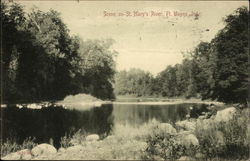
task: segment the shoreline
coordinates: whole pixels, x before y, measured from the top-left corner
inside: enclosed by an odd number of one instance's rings
[[[208,100],[192,99],[164,99],[152,101],[142,101],[142,99],[150,99],[148,98],[131,98],[134,99],[138,100],[136,101],[117,101],[119,100],[111,101],[101,101],[85,102],[67,103],[65,104],[61,102],[58,102],[53,105],[66,107],[67,105],[72,106],[76,105],[77,106],[86,106],[91,107],[89,106],[98,107],[105,104],[124,105],[170,105],[187,103],[202,104],[208,104],[221,105],[225,105],[225,103],[221,102]],[[17,107],[21,108],[25,106],[28,108],[37,109],[41,109],[44,104],[44,107],[48,107],[48,105],[52,105],[52,103],[48,102],[44,102],[42,103],[36,103],[14,104],[18,106]],[[7,104],[1,104],[1,108],[6,108],[7,106]],[[161,99],[159,98],[154,98],[157,99]]]
[[[179,104],[187,103],[191,103],[210,104],[219,105],[223,105],[225,104],[221,102],[211,101],[195,101],[189,100],[191,101],[187,100],[182,100],[178,101],[169,102],[163,101],[156,101],[140,102],[122,102],[116,101],[109,103],[103,103],[106,104],[131,104],[146,105],[166,105]]]

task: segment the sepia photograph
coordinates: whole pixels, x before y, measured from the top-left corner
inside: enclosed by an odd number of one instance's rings
[[[249,39],[249,2],[245,0],[202,1],[194,0],[76,0],[1,0],[1,24],[0,28],[1,64],[0,92],[1,130],[0,138],[1,144],[1,160],[155,160],[188,161],[250,161],[250,70]]]

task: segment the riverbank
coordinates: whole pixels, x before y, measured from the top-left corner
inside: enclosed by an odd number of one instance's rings
[[[157,104],[155,105],[162,104],[174,104],[191,103],[197,103],[208,104],[221,105],[225,105],[223,104],[225,103],[211,100],[203,100],[196,98],[188,98],[190,99],[179,97],[175,98],[157,97],[137,97],[129,95],[125,95],[127,96],[117,96],[116,100],[111,103],[118,104],[153,104]]]
[[[94,107],[99,107],[103,104],[107,104],[111,102],[109,101],[104,101],[102,100],[87,94],[78,94],[76,95],[72,95],[66,96],[63,100],[57,101],[47,101],[32,103],[22,103],[10,104],[10,106],[15,106],[19,108],[42,109],[40,108],[55,107],[60,106],[66,109],[77,109],[86,110],[90,109]],[[5,104],[1,104],[1,108],[5,108],[8,106]]]
[[[49,102],[32,103],[14,104],[19,108],[23,108],[25,107],[33,109],[41,109],[42,107],[46,107],[61,106],[67,109],[77,109],[86,110],[90,109],[94,107],[99,107],[104,104],[123,104],[154,105],[162,105],[181,104],[185,103],[204,104],[220,106],[224,106],[226,105],[222,102],[215,101],[209,100],[203,100],[195,98],[186,99],[184,98],[177,98],[149,97],[145,97],[123,96],[118,96],[116,100],[112,101],[104,101],[96,98],[90,95],[82,94],[78,94],[78,95],[65,97],[65,99],[61,101]],[[4,104],[1,104],[1,108],[4,108],[8,106]]]
[[[168,159],[185,160],[203,160],[207,159],[214,160],[224,160],[249,159],[250,133],[249,116],[250,112],[249,108],[242,109],[238,109],[234,107],[230,107],[215,113],[206,113],[197,119],[192,119],[176,122],[175,124],[161,123],[154,120],[137,128],[126,125],[118,125],[113,128],[111,135],[101,140],[95,135],[86,136],[86,134],[78,132],[71,138],[63,138],[62,147],[57,150],[51,145],[44,145],[37,146],[10,154],[1,159],[23,159],[27,158],[32,159],[47,159],[51,160],[58,159],[66,160],[91,159],[99,160],[106,159],[120,159],[124,160],[145,159],[164,160]]]

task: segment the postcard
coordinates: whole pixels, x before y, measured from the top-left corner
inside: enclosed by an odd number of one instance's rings
[[[249,160],[250,135],[249,108],[250,77],[249,54],[249,10],[248,1],[189,1],[111,0],[3,0],[1,6],[1,160],[169,160]]]

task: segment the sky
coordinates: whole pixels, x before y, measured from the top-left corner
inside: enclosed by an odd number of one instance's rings
[[[227,15],[233,13],[234,10],[241,6],[249,6],[247,1],[194,1],[117,1],[78,1],[19,1],[25,8],[25,10],[29,12],[31,8],[35,6],[42,11],[47,11],[51,8],[61,13],[61,17],[70,30],[70,35],[77,35],[85,39],[107,39],[111,38],[116,41],[111,48],[119,53],[116,59],[118,70],[127,70],[131,68],[139,68],[150,72],[155,75],[165,69],[167,65],[174,65],[181,62],[183,58],[183,53],[190,51],[201,41],[210,41],[225,25],[222,21]]]

